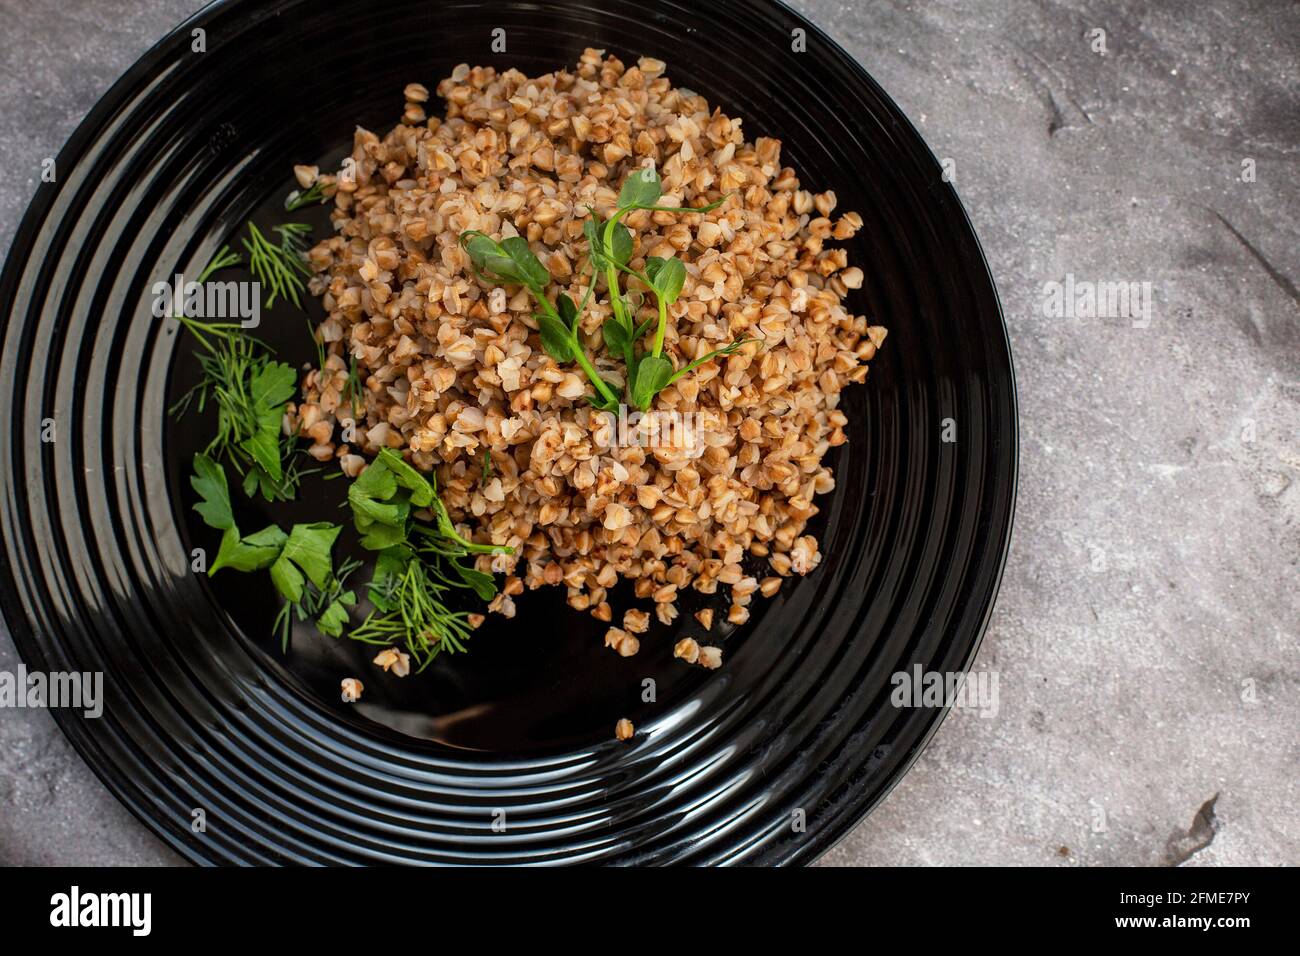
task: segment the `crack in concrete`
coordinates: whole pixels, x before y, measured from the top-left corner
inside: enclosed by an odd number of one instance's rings
[[[1082,129],[1094,124],[1092,117],[1070,93],[1068,85],[1056,70],[1036,52],[1029,50],[1013,42],[1011,46],[1024,58],[1014,64],[1035,88],[1042,103],[1050,112],[1047,128],[1048,139],[1054,138],[1063,129]]]
[[[1273,281],[1295,302],[1300,304],[1300,294],[1294,284],[1274,266],[1268,258],[1254,245],[1230,222],[1216,210],[1206,207],[1263,268]]]
[[[1173,867],[1179,866],[1186,862],[1196,854],[1209,847],[1217,835],[1219,824],[1214,809],[1220,794],[1216,792],[1213,796],[1203,803],[1194,816],[1191,827],[1187,832],[1174,831],[1167,841],[1163,864]]]

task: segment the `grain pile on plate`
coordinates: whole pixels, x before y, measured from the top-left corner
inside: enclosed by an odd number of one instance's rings
[[[441,497],[467,534],[517,550],[481,565],[510,575],[491,609],[513,616],[513,596],[544,584],[567,586],[569,604],[612,624],[605,643],[623,655],[636,653],[649,613],[633,608],[616,622],[606,597],[620,575],[635,580],[636,596],[652,601],[659,622],[674,621],[680,592],[729,590],[728,622],[744,623],[752,596],[775,594],[784,575],[809,573],[819,562],[818,544],[804,529],[834,480],[822,457],[846,439],[839,392],[864,378],[886,331],[847,311],[842,299],[864,279],[835,241],[850,238],[863,222],[855,212],[834,216],[835,194],[804,191],[773,138],[746,143],[739,123],[667,80],[661,61],[644,58],[632,67],[589,48],[574,69],[536,77],[462,65],[438,85],[447,117],[426,117],[427,88],[409,84],[402,123],[382,137],[358,128],[351,157],[337,176],[296,169],[304,188],[320,178],[334,198],[336,235],[311,249],[312,287],[329,314],[318,333],[327,350],[326,369],[306,375],[303,403],[289,418],[313,439],[312,454],[354,476],[382,446],[405,450],[416,467],[436,472]],[[563,367],[544,354],[525,290],[494,288],[476,278],[457,237],[471,228],[500,239],[523,234],[553,277],[552,295],[566,290],[579,301],[591,280],[582,221],[611,211],[626,175],[651,163],[662,177],[664,206],[700,206],[730,194],[723,206],[706,214],[632,213],[625,220],[636,238],[633,267],[653,255],[682,258],[689,271],[685,289],[670,311],[665,350],[676,366],[745,336],[760,340],[683,378],[658,395],[657,410],[701,415],[698,447],[619,447],[608,417],[583,401],[590,388],[576,367]],[[588,353],[607,380],[622,387],[623,367],[602,346],[600,325],[609,312],[601,280],[582,320]],[[689,662],[717,667],[721,651],[684,638],[674,652]],[[764,559],[771,572],[753,576],[741,565],[746,553]],[[714,622],[710,609],[696,615],[707,630]]]

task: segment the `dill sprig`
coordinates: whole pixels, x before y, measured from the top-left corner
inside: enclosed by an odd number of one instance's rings
[[[197,280],[199,284],[204,283],[214,272],[242,263],[242,257],[237,253],[231,252],[228,245],[222,245],[208,265],[201,272]]]
[[[401,566],[381,575],[377,570],[377,580],[371,584],[370,597],[376,609],[369,614],[363,623],[349,633],[349,638],[366,644],[384,645],[402,642],[417,664],[416,673],[422,671],[441,653],[462,653],[473,629],[467,612],[450,610],[442,598],[450,589],[450,583],[437,578],[425,562],[412,555]]]
[[[341,397],[348,402],[355,418],[365,408],[362,388],[356,356],[349,356],[349,369],[347,378],[341,393]],[[323,358],[320,367],[323,371],[324,362]]]
[[[242,391],[242,372],[252,365],[258,340],[244,335],[240,326],[235,323],[208,323],[178,314],[174,319],[193,335],[202,350],[197,356],[202,372],[200,380],[169,408],[169,414],[181,418],[197,397],[197,411],[201,414],[215,393],[225,394],[228,400]],[[218,421],[218,438],[211,444],[216,444],[223,433],[228,433],[232,423]]]
[[[295,459],[295,435],[283,441],[280,434],[285,406],[296,388],[297,376],[290,365],[272,360],[273,348],[247,333],[240,324],[231,322],[206,322],[178,314],[174,319],[196,339],[201,373],[199,381],[171,406],[168,413],[181,418],[195,402],[201,414],[211,402],[217,410],[217,431],[203,453],[226,459],[243,475],[243,488],[249,497],[258,489],[267,501],[289,500],[295,496],[297,485],[303,474]],[[199,275],[204,282],[212,273],[240,262],[240,257],[224,245]]]
[[[305,320],[309,336],[317,352],[318,363],[316,367],[319,371],[319,374],[324,374],[326,359],[326,349],[318,334],[318,330],[308,315]]]
[[[242,241],[249,256],[248,266],[254,276],[262,286],[270,290],[270,295],[266,302],[268,308],[272,307],[278,297],[291,301],[296,307],[301,308],[301,296],[305,288],[304,276],[310,277],[312,273],[303,258],[306,237],[311,231],[310,225],[302,223],[289,223],[273,227],[272,231],[279,236],[279,243],[273,242],[251,221],[247,223],[248,237]]]
[[[324,193],[324,183],[319,180],[310,187],[304,190],[293,190],[285,197],[284,208],[287,212],[293,212],[308,205],[322,203],[327,199]]]

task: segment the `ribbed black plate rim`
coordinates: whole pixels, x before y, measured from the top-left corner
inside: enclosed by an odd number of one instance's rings
[[[0,383],[17,423],[0,472],[4,556],[0,604],[23,659],[35,670],[106,670],[111,688],[107,715],[94,723],[54,710],[62,730],[111,791],[163,840],[196,863],[468,862],[807,863],[826,851],[888,794],[936,732],[943,710],[889,711],[881,691],[890,672],[920,661],[930,670],[965,670],[973,659],[992,609],[1010,539],[1017,463],[1015,396],[1009,344],[991,277],[971,225],[949,185],[915,172],[910,200],[930,210],[916,236],[877,251],[882,261],[940,250],[953,258],[937,289],[891,291],[926,316],[957,295],[976,304],[984,325],[984,379],[942,380],[938,393],[907,392],[901,419],[874,421],[859,447],[869,457],[899,443],[891,434],[960,408],[971,426],[956,447],[910,447],[903,473],[919,507],[878,516],[909,549],[895,561],[875,564],[870,591],[900,596],[889,608],[861,598],[847,637],[814,645],[831,609],[856,600],[843,567],[803,584],[809,622],[780,669],[760,675],[751,694],[729,700],[726,668],[696,699],[709,718],[685,734],[680,714],[670,714],[631,750],[606,741],[541,757],[485,760],[432,751],[319,706],[254,655],[217,657],[167,627],[173,605],[200,607],[211,597],[176,568],[186,561],[170,498],[175,492],[146,450],[161,447],[158,411],[174,344],[138,323],[95,320],[137,307],[152,263],[204,261],[222,222],[195,222],[192,235],[124,234],[115,214],[127,205],[185,209],[196,160],[181,151],[177,116],[141,109],[202,66],[178,57],[197,27],[218,38],[282,20],[300,0],[233,0],[208,7],[180,26],[131,68],[85,119],[56,160],[65,181],[40,189],[18,230],[0,281],[4,328]],[[864,115],[842,120],[841,139],[853,140],[852,122],[867,122],[919,170],[939,169],[917,132],[861,66],[813,25],[779,3],[722,4],[710,15],[784,34],[803,28],[810,53],[861,91]],[[838,501],[831,508],[828,552],[863,521],[867,502]],[[972,503],[928,538],[919,529],[960,497]],[[196,806],[222,823],[200,837],[189,826]],[[508,839],[492,829],[493,811],[506,807],[511,821]],[[735,88],[723,102],[745,112],[753,95]],[[39,439],[50,417],[64,430],[52,444]],[[688,8],[663,0],[656,23]],[[147,161],[131,150],[142,141],[161,144]],[[867,650],[854,638],[870,628],[881,638]],[[789,826],[795,809],[806,816],[802,831]],[[105,541],[116,559],[100,560]],[[622,16],[611,3],[601,17]]]

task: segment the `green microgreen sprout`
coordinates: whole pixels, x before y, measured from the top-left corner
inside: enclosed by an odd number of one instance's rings
[[[713,359],[729,355],[757,339],[743,339],[714,350],[679,369],[663,354],[669,307],[679,298],[688,275],[683,261],[673,258],[648,257],[643,272],[629,266],[636,243],[631,231],[621,220],[635,210],[701,215],[722,206],[727,196],[701,207],[659,206],[663,186],[656,171],[650,166],[631,172],[622,186],[614,212],[602,223],[597,222],[594,210],[584,224],[592,272],[582,302],[576,305],[567,293],[559,293],[553,305],[544,293],[551,274],[519,235],[499,242],[477,230],[464,231],[460,238],[479,278],[523,285],[529,290],[541,310],[535,317],[544,351],[558,362],[577,361],[597,392],[586,399],[595,407],[612,411],[619,406],[612,386],[598,375],[579,339],[579,319],[593,293],[596,273],[604,275],[611,313],[601,328],[605,346],[623,361],[626,371],[625,399],[644,412],[664,388]],[[620,288],[620,272],[638,279],[655,298],[658,319],[637,325],[634,318],[640,303],[631,301],[640,294]],[[642,351],[638,344],[654,321],[655,329],[650,351]]]
[[[520,236],[513,236],[498,242],[480,231],[470,230],[461,234],[460,240],[479,277],[524,286],[531,294],[540,310],[535,317],[545,351],[559,362],[576,361],[595,389],[596,395],[588,400],[598,407],[606,408],[617,407],[618,399],[612,387],[603,380],[587,356],[580,338],[578,321],[581,310],[566,293],[560,293],[553,305],[546,296],[545,289],[551,278],[549,271],[532,252],[526,239]],[[583,303],[584,308],[592,292],[593,284],[589,284]]]

